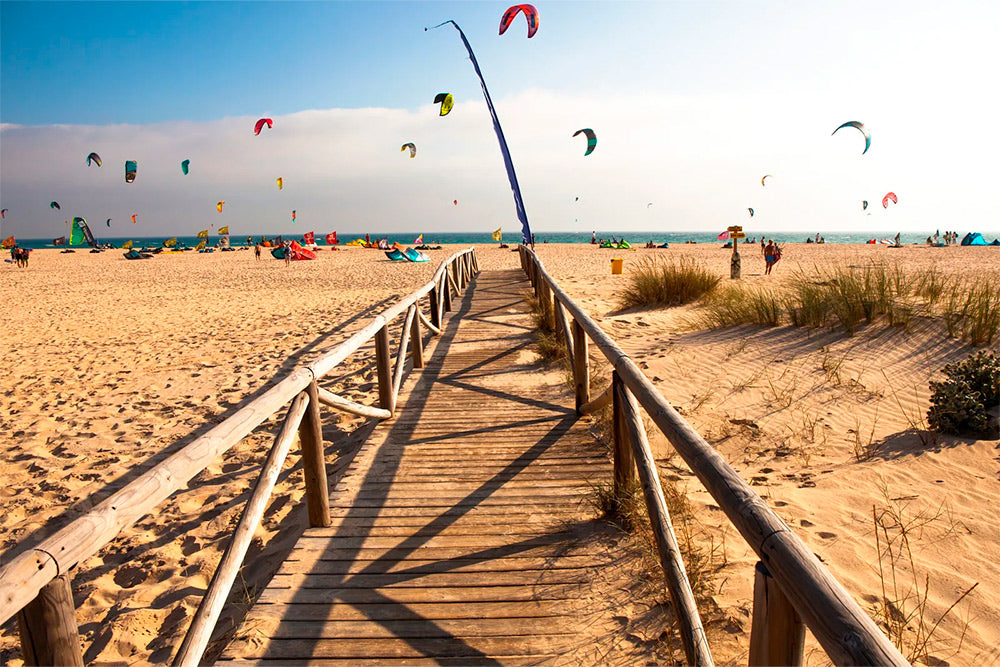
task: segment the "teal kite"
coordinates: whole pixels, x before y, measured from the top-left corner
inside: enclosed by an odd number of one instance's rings
[[[591,154],[596,147],[597,140],[596,135],[592,129],[588,128],[584,128],[575,132],[573,138],[582,133],[586,135],[587,139],[587,149],[584,155],[586,156]]]
[[[847,127],[853,127],[861,132],[865,139],[865,148],[862,154],[865,154],[869,148],[871,143],[871,133],[865,128],[864,124],[858,121],[850,121],[841,125],[833,131],[832,136],[841,129]]]
[[[183,174],[186,175],[189,173],[189,169],[190,159],[186,159],[181,162],[181,169]]]

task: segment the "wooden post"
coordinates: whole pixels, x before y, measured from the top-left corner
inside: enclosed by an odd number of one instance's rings
[[[419,316],[414,316],[410,331],[413,363],[413,369],[424,368],[423,348],[420,329],[420,320]],[[419,304],[417,303],[413,307],[419,311]]]
[[[455,280],[456,283],[460,292],[464,290],[465,284],[464,257],[459,257],[453,265]]]
[[[384,325],[375,335],[375,343],[380,406],[391,413],[395,411],[393,391],[393,370],[391,365],[389,341],[388,325]]]
[[[768,665],[783,666],[797,666],[802,664],[804,646],[805,628],[800,618],[776,582],[771,576],[763,562],[757,562],[755,569],[752,621],[749,652],[749,663],[751,667]]]
[[[581,407],[590,401],[589,356],[587,335],[582,326],[574,319],[571,326],[574,345],[574,358],[573,362],[574,374],[576,411],[580,414]]]
[[[443,283],[443,306],[444,312],[450,312],[452,309],[451,288],[450,281],[449,268],[445,269]]]
[[[22,655],[26,665],[62,665],[83,666],[83,662],[70,581],[67,573],[56,577],[43,587],[35,598],[17,614]]]
[[[430,319],[433,326],[440,329],[441,324],[440,320],[439,301],[439,297],[438,293],[439,289],[439,285],[437,285],[429,292],[430,302]]]
[[[314,527],[326,527],[331,525],[327,476],[325,464],[325,449],[322,434],[317,381],[313,379],[306,391],[309,401],[304,417],[298,428],[298,433],[301,445],[303,469],[305,480],[309,526]]]
[[[613,438],[613,495],[620,500],[624,500],[626,494],[635,487],[635,467],[630,440],[627,427],[624,421],[622,398],[623,393],[626,389],[617,372],[612,372]]]

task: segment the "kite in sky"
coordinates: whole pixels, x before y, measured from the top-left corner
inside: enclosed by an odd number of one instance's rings
[[[136,224],[137,220],[137,214],[132,214],[131,217],[131,222],[134,224]]]
[[[292,210],[291,214],[291,218],[293,222],[296,220],[296,210]]]
[[[504,162],[515,203],[516,214],[522,226],[522,238],[525,243],[531,243],[532,237],[530,227],[509,149],[480,67],[471,46],[462,30],[454,20],[448,20],[433,28],[437,28],[449,23],[457,30],[466,49],[480,83],[489,110]],[[532,37],[538,26],[538,19],[537,10],[528,4],[509,9],[504,14],[505,20],[510,13],[510,19],[506,21],[508,26],[514,15],[523,9],[528,20],[528,36]],[[500,34],[504,32],[506,28],[502,19],[500,29]]]
[[[897,197],[894,192],[888,192],[882,200],[883,207],[887,209],[890,201],[895,204],[899,203]]]
[[[279,176],[276,180],[278,189],[281,190],[283,189],[283,178]]]
[[[864,124],[858,121],[850,121],[841,125],[832,132],[831,136],[844,127],[852,127],[859,130],[865,138],[865,148],[862,154],[866,153],[870,146],[871,140],[870,132],[865,128]]]
[[[95,152],[91,152],[87,157],[87,163],[89,167],[93,161],[99,168],[103,165],[100,156]]]
[[[110,227],[110,224],[111,218],[108,218],[106,221],[106,226],[109,227]]]
[[[0,219],[5,218],[5,213],[10,209],[5,208],[1,210],[0,211]]]
[[[217,202],[217,212],[222,213],[225,200],[221,200]]]
[[[190,159],[186,159],[181,162],[181,169],[183,174],[186,175],[189,173],[189,169]]]
[[[126,183],[131,183],[135,181],[137,170],[137,162],[135,161],[129,160],[125,162],[125,179]]]
[[[768,174],[764,176],[763,176],[761,180],[761,185],[764,187],[766,187],[765,180],[766,178],[771,177],[773,178],[773,175]]]
[[[441,116],[445,116],[452,110],[454,102],[452,94],[448,93],[438,93],[434,99],[434,104],[441,104],[439,115]]]
[[[509,7],[502,16],[499,28],[499,35],[503,35],[510,26],[519,13],[524,13],[527,24],[527,37],[530,38],[534,36],[539,26],[539,18],[537,10],[532,4],[520,4]]]
[[[866,210],[868,206],[868,202],[867,200],[863,200],[862,205],[863,203],[863,210]]]
[[[61,208],[58,202],[54,201],[53,201],[51,202],[50,203],[50,208],[60,210]]]
[[[748,208],[749,213],[750,217],[753,217],[754,215],[754,209],[752,208]]]
[[[259,135],[265,123],[270,130],[273,126],[273,120],[269,118],[262,118],[255,122],[254,131],[255,136]]]
[[[577,131],[573,134],[573,138],[582,133],[586,134],[587,140],[587,149],[584,155],[586,156],[591,154],[596,147],[597,140],[596,135],[592,129],[588,128],[584,128]]]
[[[408,147],[410,154],[410,158],[415,158],[416,152],[416,147],[414,143],[410,142],[411,143],[406,143],[401,146],[401,152],[405,151]]]

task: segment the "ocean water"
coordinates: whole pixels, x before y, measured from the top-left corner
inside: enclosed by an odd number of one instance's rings
[[[655,243],[683,244],[689,241],[706,244],[723,244],[717,240],[718,232],[676,231],[596,231],[598,238],[610,239],[613,235],[618,239],[625,239],[635,246],[641,246],[651,240]],[[491,232],[424,232],[423,237],[426,244],[493,244]],[[881,231],[860,233],[820,232],[826,243],[845,244],[862,244],[871,239],[891,239],[896,232]],[[536,231],[535,236],[536,243],[590,243],[591,232],[556,232]],[[136,248],[161,246],[168,236],[130,237],[97,235],[98,243],[112,243],[117,248],[130,239]],[[807,237],[814,237],[816,232],[760,232],[748,231],[748,239],[773,239],[781,243],[804,243]],[[398,242],[402,245],[412,245],[420,232],[397,233],[369,232],[372,240],[388,236],[390,243]],[[27,239],[17,238],[18,246],[32,248],[53,248],[52,239]],[[900,239],[903,244],[926,242],[926,235],[911,233],[901,233]],[[201,240],[195,236],[178,236],[178,245],[193,247]],[[357,238],[363,238],[365,233],[337,232],[341,244]],[[232,235],[229,243],[234,246],[247,245],[247,236]],[[504,233],[504,242],[511,244],[519,243],[520,233]],[[285,240],[302,240],[299,235],[283,234]],[[320,230],[316,230],[316,242],[324,246]],[[213,246],[219,238],[214,235],[207,240]],[[988,243],[995,237],[983,232]],[[255,233],[253,240],[258,241],[263,237]],[[278,234],[264,234],[269,240]]]

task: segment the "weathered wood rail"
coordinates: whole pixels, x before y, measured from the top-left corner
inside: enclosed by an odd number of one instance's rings
[[[749,665],[799,665],[802,660],[805,624],[836,665],[909,665],[901,653],[803,542],[717,452],[683,419],[621,348],[601,328],[548,274],[534,250],[520,245],[520,263],[530,280],[545,317],[563,336],[572,363],[577,411],[584,415],[612,402],[614,414],[614,493],[625,494],[638,469],[669,590],[679,612],[685,652],[690,664],[710,664],[711,659],[686,580],[680,556],[673,537],[638,407],[641,406],[706,488],[760,560],[755,570],[754,598]],[[599,397],[591,401],[588,341],[592,342],[614,368],[611,387]]]
[[[71,588],[71,571],[162,502],[291,401],[291,405],[234,534],[175,660],[176,665],[198,665],[260,520],[282,464],[297,434],[301,447],[310,526],[329,526],[331,522],[319,409],[320,404],[368,417],[387,419],[393,415],[408,357],[416,368],[423,366],[421,323],[434,334],[440,333],[444,314],[452,309],[452,296],[461,294],[480,268],[473,247],[454,254],[439,265],[431,281],[397,302],[344,342],[306,366],[299,367],[241,409],[36,546],[16,556],[0,569],[0,624],[16,615],[24,660],[29,665],[81,665],[83,660]],[[318,387],[317,381],[374,338],[379,390],[379,408],[361,405]],[[405,316],[394,368],[389,347],[389,325],[399,316]],[[422,312],[421,301],[427,296],[429,314]]]

